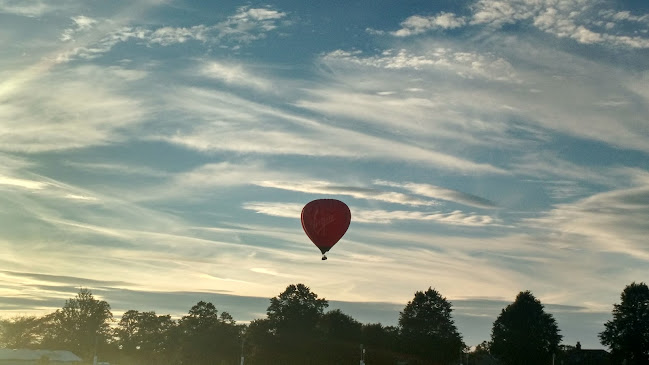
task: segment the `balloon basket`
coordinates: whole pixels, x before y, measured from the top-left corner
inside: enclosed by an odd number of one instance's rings
[[[325,256],[323,253],[322,258],[321,260],[324,260],[322,261],[327,260],[326,254]]]

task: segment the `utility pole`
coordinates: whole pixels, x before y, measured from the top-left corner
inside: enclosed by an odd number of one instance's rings
[[[96,333],[95,338],[94,354],[93,361],[93,365],[97,365],[97,352],[98,340],[98,336]]]
[[[240,365],[244,365],[244,349],[245,337],[242,336],[241,349]]]
[[[360,365],[365,365],[364,357],[365,353],[365,350],[363,344],[360,344],[360,348],[361,356]]]

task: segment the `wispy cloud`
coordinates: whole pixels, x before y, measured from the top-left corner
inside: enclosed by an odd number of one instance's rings
[[[33,0],[29,1],[13,0],[0,0],[0,13],[4,13],[30,17],[37,17],[65,8],[72,9],[77,2],[75,1],[65,0],[55,5],[48,1],[44,0]]]
[[[513,82],[517,81],[515,72],[511,64],[502,58],[495,57],[494,55],[454,50],[442,47],[438,47],[424,53],[414,53],[406,49],[387,49],[377,56],[365,56],[358,51],[352,52],[341,50],[337,50],[324,55],[322,60],[328,64],[345,63],[361,66],[398,70],[402,69],[429,70],[443,70],[452,72],[463,78],[482,78],[500,81],[508,81]]]
[[[419,199],[402,193],[386,191],[370,187],[352,186],[345,186],[326,181],[304,181],[296,182],[263,180],[265,181],[255,181],[253,184],[265,187],[314,194],[321,194],[350,196],[359,199],[363,199],[374,200],[389,203],[393,203],[414,206],[433,206],[438,204],[433,201]]]
[[[0,185],[19,187],[21,188],[33,190],[40,190],[49,184],[45,182],[31,180],[1,176],[0,174]]]
[[[125,89],[125,81],[111,77],[111,71],[95,66],[81,66],[81,67],[49,74],[31,82],[30,86],[39,86],[16,90],[12,95],[10,100],[0,111],[0,119],[7,121],[1,126],[0,149],[5,151],[36,152],[66,149],[105,144],[123,138],[120,134],[121,129],[143,121],[147,112],[143,102],[135,98],[124,95]],[[58,89],[57,93],[50,93],[50,89]],[[83,103],[78,102],[83,99]]]
[[[279,11],[267,8],[258,8],[240,7],[234,15],[228,16],[224,21],[209,25],[202,24],[186,27],[165,26],[156,28],[130,24],[134,22],[126,16],[120,24],[113,21],[102,21],[98,30],[94,32],[92,37],[87,37],[81,44],[69,47],[59,52],[55,58],[57,62],[66,62],[79,58],[88,60],[99,57],[108,52],[118,44],[133,40],[151,46],[170,46],[195,41],[203,43],[228,45],[236,49],[241,45],[265,38],[267,34],[280,26],[280,20],[287,15]],[[61,36],[61,40],[70,41],[79,33],[87,32],[90,28],[96,25],[100,21],[84,16],[72,17],[75,24],[74,28],[66,29]]]
[[[402,183],[378,180],[373,183],[379,185],[403,188],[415,194],[435,199],[450,201],[461,204],[481,208],[491,209],[497,207],[495,203],[487,199],[470,194],[429,184],[407,183]]]
[[[596,194],[573,203],[560,204],[538,218],[531,219],[527,221],[537,227],[552,231],[569,239],[574,242],[583,242],[583,245],[591,245],[589,249],[604,252],[616,252],[626,254],[649,262],[649,254],[641,243],[649,234],[649,227],[646,223],[649,218],[649,187],[645,185],[640,187],[615,190]]]
[[[63,41],[70,41],[74,40],[75,33],[91,29],[93,25],[97,23],[97,20],[86,16],[81,15],[71,18],[74,23],[74,27],[72,28],[65,29],[61,35],[60,39]]]
[[[270,81],[254,75],[249,72],[240,64],[227,64],[220,62],[207,62],[201,69],[201,74],[206,77],[216,79],[230,85],[237,86],[250,87],[254,89],[258,89],[264,91],[271,89],[272,84]]]
[[[230,151],[249,154],[293,155],[308,156],[332,156],[353,158],[407,161],[432,165],[438,168],[476,173],[492,173],[501,174],[506,172],[494,166],[474,162],[439,151],[365,133],[342,127],[292,112],[247,100],[234,95],[206,89],[184,88],[179,93],[168,96],[173,106],[186,111],[185,118],[189,116],[205,122],[188,129],[186,125],[174,135],[160,135],[159,139],[201,151]]]
[[[398,221],[429,221],[444,224],[462,226],[486,226],[499,223],[498,219],[485,215],[480,215],[473,213],[465,213],[458,210],[450,212],[424,212],[399,210],[395,211],[379,210],[370,210],[351,207],[353,221],[361,223],[388,224]],[[244,204],[243,208],[267,215],[288,218],[294,218],[299,216],[303,205],[290,203],[266,202],[250,202]]]

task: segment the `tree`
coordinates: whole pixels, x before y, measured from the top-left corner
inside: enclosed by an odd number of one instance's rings
[[[344,313],[339,309],[335,309],[324,314],[321,318],[318,324],[318,328],[327,341],[346,342],[353,342],[357,346],[361,338],[361,331],[362,325],[352,317]]]
[[[344,313],[339,309],[335,309],[322,315],[317,327],[322,339],[323,343],[327,350],[320,353],[320,360],[328,364],[339,364],[348,362],[352,359],[358,359],[354,361],[360,361],[360,357],[359,346],[361,338],[361,331],[362,325],[352,317]]]
[[[120,321],[114,331],[114,335],[116,339],[115,344],[119,348],[123,355],[134,359],[143,364],[150,363],[156,364],[169,357],[170,337],[175,324],[169,315],[162,315],[158,316],[155,312],[141,312],[134,310],[129,310],[123,314]]]
[[[419,291],[415,293],[414,299],[408,303],[400,314],[399,323],[404,349],[408,352],[416,355],[428,361],[445,364],[449,363],[458,359],[462,350],[465,346],[451,316],[452,310],[451,304],[435,290],[430,288],[424,292]]]
[[[625,287],[621,295],[621,304],[615,304],[612,313],[613,319],[605,323],[605,330],[599,334],[600,342],[604,345],[610,347],[613,358],[619,360],[626,359],[628,365],[649,364],[649,287],[643,282],[637,284],[634,282]]]
[[[313,331],[322,315],[325,308],[328,307],[328,303],[324,298],[319,300],[317,295],[309,290],[311,289],[303,284],[288,285],[285,291],[281,293],[276,297],[270,299],[271,304],[267,309],[268,320],[276,335],[289,337],[298,336],[303,336]]]
[[[272,330],[268,319],[257,319],[252,321],[246,329],[245,334],[245,345],[243,350],[246,360],[246,364],[273,364],[278,362],[279,355],[277,350],[276,339]]]
[[[39,345],[40,338],[39,332],[41,321],[38,317],[32,316],[19,316],[6,320],[0,320],[0,346],[7,348],[19,349],[22,348],[31,348]]]
[[[188,315],[182,317],[178,326],[180,334],[182,364],[210,364],[224,362],[229,363],[235,361],[239,354],[241,337],[240,328],[236,324],[231,315],[223,311],[220,316],[212,303],[200,301],[190,309]]]
[[[90,290],[81,287],[76,297],[67,300],[62,308],[44,317],[43,338],[43,344],[45,348],[69,350],[87,360],[91,359],[97,345],[105,343],[110,336],[109,322],[113,319],[109,304],[105,301],[95,299]]]
[[[562,338],[555,320],[551,314],[545,313],[543,305],[529,290],[518,294],[514,302],[506,307],[495,321],[492,330],[490,350],[491,354],[498,358],[504,365],[530,364],[530,365],[551,363],[552,354],[557,352],[559,344]]]
[[[361,342],[366,350],[365,356],[367,364],[393,364],[398,361],[401,357],[398,352],[399,336],[399,328],[392,326],[384,326],[379,323],[363,324],[362,331]]]
[[[487,341],[484,341],[476,346],[474,350],[469,352],[467,362],[469,364],[476,364],[486,362],[486,358],[491,358],[490,352],[490,348],[491,344]]]
[[[267,309],[268,327],[273,336],[276,350],[272,352],[278,355],[276,363],[315,363],[321,356],[322,352],[326,350],[321,345],[321,341],[317,332],[317,326],[328,303],[324,298],[320,299],[304,284],[288,285],[285,291],[281,293],[276,297],[270,299],[270,304]]]

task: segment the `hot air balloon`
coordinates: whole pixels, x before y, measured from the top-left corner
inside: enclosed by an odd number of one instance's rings
[[[331,199],[319,199],[310,202],[304,206],[301,215],[302,226],[306,234],[322,253],[322,260],[327,260],[325,253],[331,249],[343,236],[346,232],[350,224],[351,218],[351,213],[347,205],[339,200]]]

